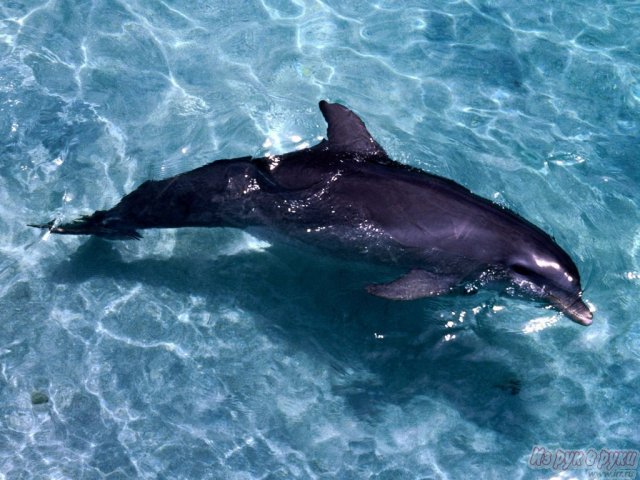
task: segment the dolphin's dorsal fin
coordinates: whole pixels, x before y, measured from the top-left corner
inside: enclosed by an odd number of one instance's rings
[[[335,103],[332,104],[322,100],[319,104],[320,109],[328,125],[327,134],[328,140],[327,145],[329,149],[339,152],[346,152],[361,153],[369,155],[386,155],[383,149],[373,138],[366,128],[365,124],[357,115],[347,108],[342,105]]]

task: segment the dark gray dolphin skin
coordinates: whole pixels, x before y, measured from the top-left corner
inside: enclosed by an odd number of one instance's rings
[[[455,182],[393,161],[372,137],[359,117],[344,106],[321,101],[319,106],[328,124],[327,139],[308,149],[262,158],[247,157],[216,161],[191,171],[161,181],[146,181],[109,210],[100,210],[67,224],[50,223],[32,226],[46,229],[55,234],[92,235],[114,239],[139,239],[141,229],[188,227],[237,227],[265,234],[278,234],[335,253],[398,266],[408,273],[391,283],[369,285],[367,291],[376,296],[397,300],[408,300],[445,294],[467,286],[507,282],[526,294],[545,301],[579,324],[591,325],[592,314],[581,298],[582,292],[578,270],[569,256],[548,234],[516,214],[472,193]]]

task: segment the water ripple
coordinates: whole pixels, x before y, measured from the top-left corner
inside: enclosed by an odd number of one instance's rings
[[[639,13],[637,2],[435,2],[262,0],[235,3],[137,0],[35,1],[0,4],[0,232],[0,295],[4,314],[0,342],[0,477],[5,478],[157,478],[307,478],[526,477],[531,446],[637,448],[638,336],[639,220],[637,154],[640,100]],[[149,232],[142,242],[109,244],[72,238],[48,238],[25,228],[25,223],[72,217],[110,206],[144,180],[170,176],[219,158],[282,152],[316,143],[326,128],[316,108],[320,98],[344,102],[356,110],[392,158],[445,175],[535,221],[572,253],[582,272],[586,300],[597,310],[593,326],[583,330],[534,303],[487,293],[390,306],[363,294],[361,278],[338,262],[305,256],[230,230]],[[44,393],[49,402],[33,406],[32,393]]]

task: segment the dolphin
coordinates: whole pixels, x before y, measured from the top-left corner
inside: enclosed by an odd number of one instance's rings
[[[370,294],[393,300],[410,300],[472,289],[489,284],[508,284],[509,289],[543,301],[581,325],[591,325],[592,313],[583,301],[579,271],[569,255],[545,232],[514,212],[479,196],[455,182],[394,161],[374,139],[358,116],[343,105],[320,101],[319,107],[328,125],[326,138],[313,147],[280,155],[219,160],[164,180],[144,182],[110,210],[99,210],[69,223],[59,224],[55,221],[30,226],[46,229],[53,234],[93,235],[110,239],[140,239],[139,230],[155,228],[204,227],[232,227],[249,230],[260,235],[275,235],[313,246],[330,253],[392,265],[407,273],[393,281],[366,286]]]

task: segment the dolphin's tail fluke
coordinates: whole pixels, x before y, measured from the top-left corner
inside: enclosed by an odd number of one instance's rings
[[[28,226],[47,230],[54,234],[79,235],[92,235],[110,239],[126,240],[143,238],[134,228],[128,227],[107,215],[108,212],[99,210],[90,215],[83,216],[69,223],[61,224],[57,224],[55,220],[42,224],[28,224]]]

